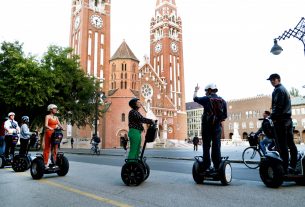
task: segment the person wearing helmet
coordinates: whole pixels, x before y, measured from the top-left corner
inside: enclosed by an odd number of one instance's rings
[[[7,119],[1,118],[0,127],[0,155],[4,154],[5,150],[5,138],[4,140],[5,134],[4,123],[6,120]]]
[[[196,102],[203,106],[204,110],[202,117],[202,135],[203,157],[203,170],[213,171],[218,170],[221,162],[221,150],[220,152],[221,145],[222,127],[222,123],[227,117],[227,106],[226,101],[216,94],[218,91],[216,84],[212,83],[205,86],[205,96],[201,97],[197,97],[197,93],[199,89],[198,83],[195,89],[193,98],[195,102]],[[210,155],[211,141],[212,143],[212,152],[210,157]],[[213,161],[214,169],[211,165],[211,156]]]
[[[27,116],[22,116],[21,120],[20,135],[20,147],[19,154],[21,155],[25,155],[27,151],[28,146],[30,137],[30,136],[34,133],[30,132],[28,125],[29,123],[29,117]]]
[[[143,123],[149,124],[153,124],[155,122],[151,119],[148,119],[142,116],[139,111],[142,105],[138,98],[134,98],[129,101],[129,105],[131,109],[128,116],[128,121],[129,130],[128,135],[130,142],[130,150],[128,155],[128,159],[130,159],[137,160],[139,156],[140,151],[141,139],[141,134],[144,130]]]
[[[57,113],[57,106],[53,104],[49,104],[51,105],[48,105],[47,109],[49,112],[49,113],[45,118],[45,134],[44,147],[43,154],[45,167],[48,168],[48,164],[49,158],[50,149],[52,149],[53,160],[54,162],[56,161],[57,149],[58,146],[52,146],[51,139],[51,137],[55,129],[58,128],[58,127],[63,129],[63,128],[57,116],[54,115]]]
[[[15,145],[13,142],[13,134],[18,134],[20,131],[20,129],[18,125],[18,122],[14,120],[15,116],[15,114],[14,112],[10,112],[8,115],[8,121],[7,119],[4,123],[5,135],[5,141],[6,145],[5,152],[4,154],[6,158],[10,158],[9,157],[12,159],[14,155],[15,149]]]

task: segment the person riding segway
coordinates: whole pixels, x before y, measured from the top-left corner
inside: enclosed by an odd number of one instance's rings
[[[261,162],[259,171],[261,179],[267,187],[271,187],[276,188],[280,186],[284,181],[294,181],[299,184],[305,185],[305,157],[304,153],[298,153],[296,146],[293,139],[293,126],[291,116],[291,101],[289,93],[281,83],[281,77],[277,74],[271,74],[268,79],[274,87],[274,90],[272,94],[272,111],[270,117],[273,122],[272,129],[273,134],[276,148],[277,151],[267,153]],[[290,150],[290,163],[289,160],[289,156],[288,147]]]
[[[129,131],[128,135],[130,142],[130,150],[128,155],[128,159],[126,159],[121,171],[121,177],[123,181],[127,186],[132,185],[136,186],[140,184],[149,177],[150,169],[146,162],[146,158],[143,157],[147,142],[152,142],[155,140],[157,133],[157,126],[156,122],[151,119],[144,118],[139,111],[140,107],[142,106],[138,98],[134,98],[129,101],[129,105],[132,109],[130,110],[128,118],[129,120]],[[145,140],[140,157],[139,156],[140,152],[141,138],[141,134],[144,129],[142,124],[144,123],[149,124],[145,138]]]
[[[62,132],[63,128],[59,121],[58,117],[54,115],[57,113],[57,106],[51,103],[47,108],[50,113],[46,116],[45,121],[45,126],[46,130],[45,135],[45,146],[43,154],[37,154],[35,159],[32,161],[31,168],[31,175],[33,179],[38,179],[42,178],[44,174],[56,173],[60,176],[64,176],[68,173],[69,169],[69,163],[67,159],[62,152],[57,153],[57,146],[61,141],[63,137],[63,133]],[[50,148],[52,153],[51,158],[49,164],[49,156]]]
[[[24,116],[21,118],[20,137],[20,147],[19,154],[15,155],[13,159],[12,166],[13,170],[16,172],[23,172],[30,168],[31,162],[31,157],[28,153],[30,147],[29,142],[31,139],[38,138],[34,135],[36,134],[31,132],[30,133],[28,125],[29,123],[29,118],[28,116]]]
[[[221,153],[220,149],[221,145],[222,127],[222,123],[227,117],[227,106],[225,100],[220,97],[216,94],[218,90],[215,84],[211,83],[213,84],[208,84],[205,88],[206,96],[201,97],[197,97],[197,93],[199,89],[198,83],[195,89],[193,97],[194,101],[202,105],[204,109],[204,113],[202,117],[202,136],[203,156],[196,156],[192,171],[194,181],[198,184],[202,184],[205,179],[216,181],[220,180],[223,185],[227,185],[231,182],[232,176],[232,169],[227,157],[221,157]],[[211,141],[212,143],[212,155],[213,167],[211,166],[211,162],[210,153]]]
[[[5,135],[5,146],[6,144],[4,155],[2,156],[0,156],[0,168],[2,168],[5,166],[10,166],[12,163],[14,156],[15,148],[19,139],[20,127],[19,129],[18,122],[14,120],[15,114],[14,112],[10,112],[8,115],[8,121],[7,119],[4,123]]]

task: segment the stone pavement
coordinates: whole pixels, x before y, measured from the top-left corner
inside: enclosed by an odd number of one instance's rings
[[[174,159],[182,160],[180,159],[189,160],[193,160],[194,156],[198,156],[202,155],[202,146],[198,146],[198,151],[193,151],[193,148],[181,148],[177,149],[173,148],[168,149],[164,148],[160,149],[146,149],[145,152],[145,156],[151,158]],[[222,156],[229,156],[229,160],[237,163],[242,162],[242,151],[250,145],[245,144],[241,145],[227,145],[223,144],[222,147],[221,152],[222,150]],[[101,151],[101,155],[114,156],[126,156],[126,151],[120,148],[121,149],[102,149]],[[84,154],[89,155],[91,154],[90,149],[63,149],[65,148],[59,150],[66,153],[79,154]],[[305,153],[305,145],[297,145],[298,150],[300,151],[304,151]]]

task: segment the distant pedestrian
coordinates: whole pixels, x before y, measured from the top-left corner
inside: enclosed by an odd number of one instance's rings
[[[199,139],[196,135],[193,139],[194,151],[198,151],[198,149]]]
[[[72,136],[71,141],[71,149],[73,149],[73,146],[74,140]]]

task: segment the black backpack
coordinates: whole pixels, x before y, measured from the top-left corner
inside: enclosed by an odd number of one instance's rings
[[[209,97],[211,98],[209,98],[211,110],[209,114],[210,118],[211,116],[211,120],[214,124],[217,120],[219,122],[226,118],[224,113],[224,101],[223,99],[218,97],[214,98]]]

